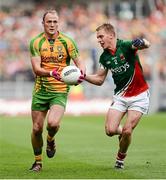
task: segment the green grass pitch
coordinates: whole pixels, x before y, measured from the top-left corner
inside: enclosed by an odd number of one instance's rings
[[[62,121],[60,129],[56,137],[57,143],[57,152],[56,157],[49,159],[46,156],[45,149],[46,143],[46,129],[44,129],[43,138],[44,138],[43,159],[43,169],[40,173],[36,173],[28,171],[34,160],[30,139],[31,129],[31,116],[18,116],[12,117],[4,116],[0,116],[0,179],[10,179],[8,178],[17,179],[161,179],[166,178],[166,113],[159,113],[157,114],[144,116],[135,130],[133,134],[133,140],[130,146],[125,163],[125,170],[117,170],[113,168],[118,147],[118,140],[117,135],[111,138],[106,136],[104,132],[104,125],[105,117],[104,115],[96,116],[65,116]]]

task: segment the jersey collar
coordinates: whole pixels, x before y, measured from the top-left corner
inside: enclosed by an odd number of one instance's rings
[[[46,38],[46,39],[55,41],[58,36],[59,36],[60,32],[58,31],[52,36],[54,37],[50,38],[47,36],[48,35],[44,33],[44,34]]]

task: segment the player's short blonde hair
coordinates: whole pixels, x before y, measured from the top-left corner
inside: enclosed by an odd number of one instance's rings
[[[105,23],[96,28],[96,32],[97,31],[104,29],[106,32],[111,33],[115,36],[116,36],[116,32],[114,26],[112,24],[108,23]]]
[[[45,18],[48,13],[55,14],[58,16],[58,15],[57,11],[53,9],[54,10],[47,10],[43,15],[43,23],[45,19]]]

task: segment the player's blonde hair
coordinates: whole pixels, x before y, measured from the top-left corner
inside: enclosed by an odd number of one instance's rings
[[[108,23],[105,23],[96,28],[96,31],[98,31],[103,29],[107,32],[111,33],[115,36],[116,36],[116,32],[114,26],[112,24]]]
[[[56,10],[52,9],[51,10],[47,10],[43,15],[43,23],[45,19],[45,18],[48,13],[55,14],[56,14],[58,18],[58,14]]]

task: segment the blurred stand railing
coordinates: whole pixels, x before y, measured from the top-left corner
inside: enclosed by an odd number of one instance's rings
[[[11,100],[16,99],[27,99],[31,98],[32,94],[33,84],[33,82],[21,81],[2,81],[4,82],[0,82],[0,99],[6,99],[8,100],[13,99]]]
[[[85,82],[81,85],[77,86],[73,86],[71,90],[70,100],[82,100],[80,101],[87,100],[100,99],[104,100],[105,99],[110,100],[110,104],[111,103],[111,99],[113,92],[113,83],[108,80],[101,86],[96,86]],[[11,100],[24,100],[31,99],[32,95],[33,86],[34,82],[22,81],[19,80],[14,82],[12,81],[0,81],[0,99]],[[153,82],[155,83],[149,82],[151,94],[151,98],[150,113],[153,113],[160,110],[165,111],[166,111],[166,91],[165,86],[166,88],[166,82],[158,81]]]
[[[21,80],[18,81],[0,81],[0,99],[8,99],[6,100],[15,99],[28,99],[32,97],[32,93],[34,82],[25,81]],[[110,98],[113,92],[113,90],[108,82],[105,82],[103,86],[97,86],[84,82],[82,85],[77,86],[72,88],[71,93],[78,93],[81,91],[84,95],[84,99],[89,98],[87,99],[101,98],[105,99],[106,98]],[[80,86],[82,87],[80,88],[79,86]]]

